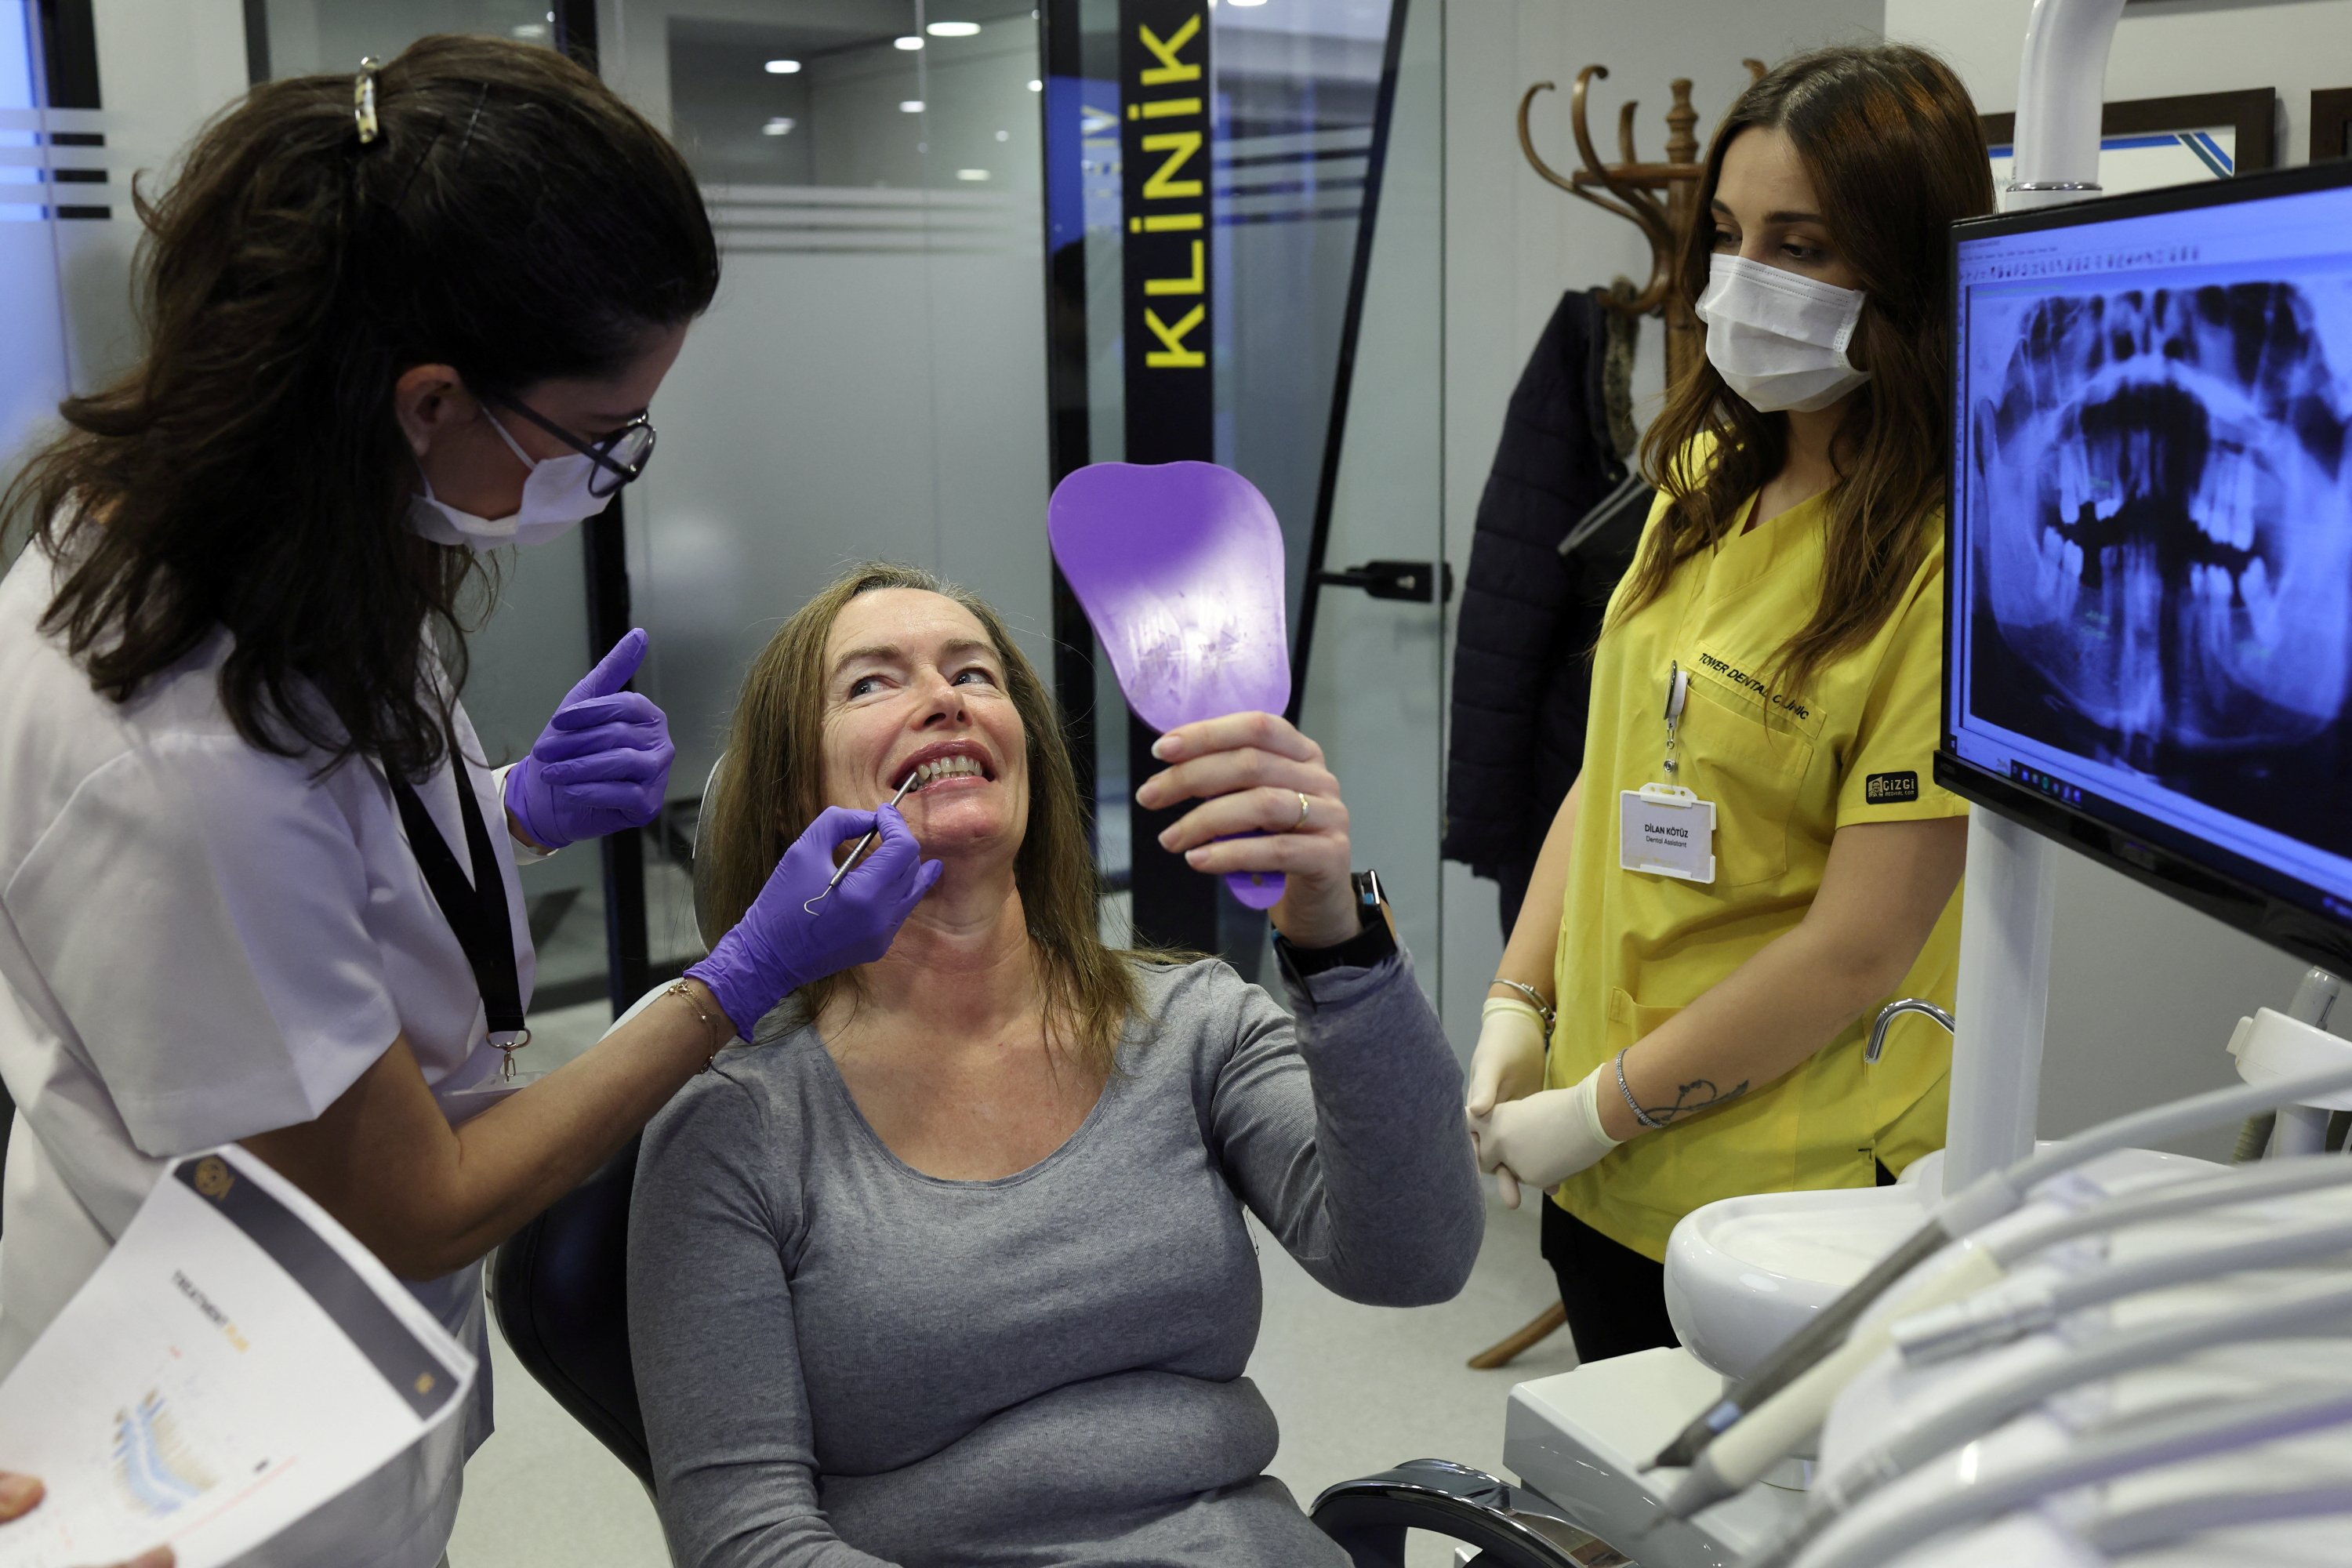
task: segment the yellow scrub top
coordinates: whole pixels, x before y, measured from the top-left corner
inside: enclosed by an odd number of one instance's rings
[[[1944,566],[1941,513],[1927,521],[1934,543],[1887,620],[1868,642],[1822,668],[1801,691],[1773,688],[1775,656],[1819,603],[1827,506],[1817,497],[1684,562],[1660,598],[1622,619],[1615,601],[1596,650],[1580,797],[1557,950],[1557,1016],[1546,1086],[1567,1088],[1658,1026],[1801,919],[1820,888],[1833,832],[1850,824],[1959,816],[1967,806],[1931,778],[1939,726]],[[1642,1134],[1554,1190],[1553,1198],[1592,1228],[1654,1259],[1663,1259],[1671,1229],[1687,1213],[1723,1197],[1759,1192],[1873,1185],[1878,1161],[1895,1171],[1944,1143],[1950,1055],[1949,1038],[1925,1020],[1898,1024],[1874,1068],[1861,1059],[1874,1008],[1793,1072],[1685,1125]],[[1716,806],[1716,879],[1709,886],[1620,868],[1620,792],[1676,781]],[[1960,924],[1957,891],[1895,994],[1953,1004]],[[1673,781],[1663,771],[1666,684],[1675,663],[1690,674]],[[1644,548],[1667,502],[1662,493],[1644,532]]]

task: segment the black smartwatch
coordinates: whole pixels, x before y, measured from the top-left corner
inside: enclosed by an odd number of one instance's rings
[[[1377,871],[1364,870],[1351,875],[1360,922],[1357,934],[1333,946],[1308,949],[1299,948],[1277,932],[1274,943],[1278,962],[1296,981],[1331,969],[1345,967],[1371,968],[1399,951],[1382,884]]]

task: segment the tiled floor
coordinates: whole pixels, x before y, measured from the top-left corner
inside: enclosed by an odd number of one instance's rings
[[[1270,1239],[1259,1238],[1265,1289],[1265,1318],[1251,1372],[1282,1423],[1282,1440],[1273,1468],[1305,1505],[1328,1485],[1423,1456],[1443,1457],[1499,1472],[1505,1402],[1513,1382],[1568,1370],[1575,1361],[1566,1334],[1558,1334],[1506,1371],[1477,1373],[1465,1367],[1465,1357],[1523,1323],[1549,1300],[1553,1282],[1538,1255],[1534,1213],[1507,1211],[1490,1203],[1486,1243],[1468,1288],[1450,1304],[1411,1310],[1353,1306],[1321,1290]],[[634,1478],[576,1426],[516,1366],[501,1343],[494,1345],[498,1433],[473,1460],[449,1557],[457,1568],[604,1568],[661,1563],[666,1558],[651,1507]],[[1437,1568],[1452,1558],[1443,1542],[1416,1540],[1410,1559],[1413,1568]],[[602,1015],[592,1007],[581,1021],[588,1039]]]

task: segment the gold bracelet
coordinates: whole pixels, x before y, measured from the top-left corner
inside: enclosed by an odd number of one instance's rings
[[[663,994],[677,996],[686,1002],[704,1026],[708,1037],[713,1026],[723,1022],[706,1012],[690,985],[682,977],[664,988]],[[717,1043],[713,1045],[699,1072],[709,1070],[719,1052],[735,1033],[731,1026],[726,1026]]]

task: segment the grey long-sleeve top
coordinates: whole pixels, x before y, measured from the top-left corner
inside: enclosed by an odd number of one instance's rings
[[[1292,993],[1297,1023],[1221,962],[1140,969],[1146,1006],[1121,1040],[1118,1068],[1077,1132],[1035,1166],[994,1181],[937,1180],[896,1160],[865,1121],[813,1029],[725,1054],[655,1119],[643,1142],[630,1233],[630,1335],[666,1531],[679,1564],[821,1567],[1104,1564],[1189,1568],[1347,1563],[1265,1468],[1276,1449],[1275,1417],[1244,1372],[1261,1321],[1261,1283],[1244,1206],[1318,1280],[1353,1300],[1405,1306],[1449,1299],[1467,1279],[1484,1222],[1454,1057],[1402,953],[1373,968],[1328,970]]]

